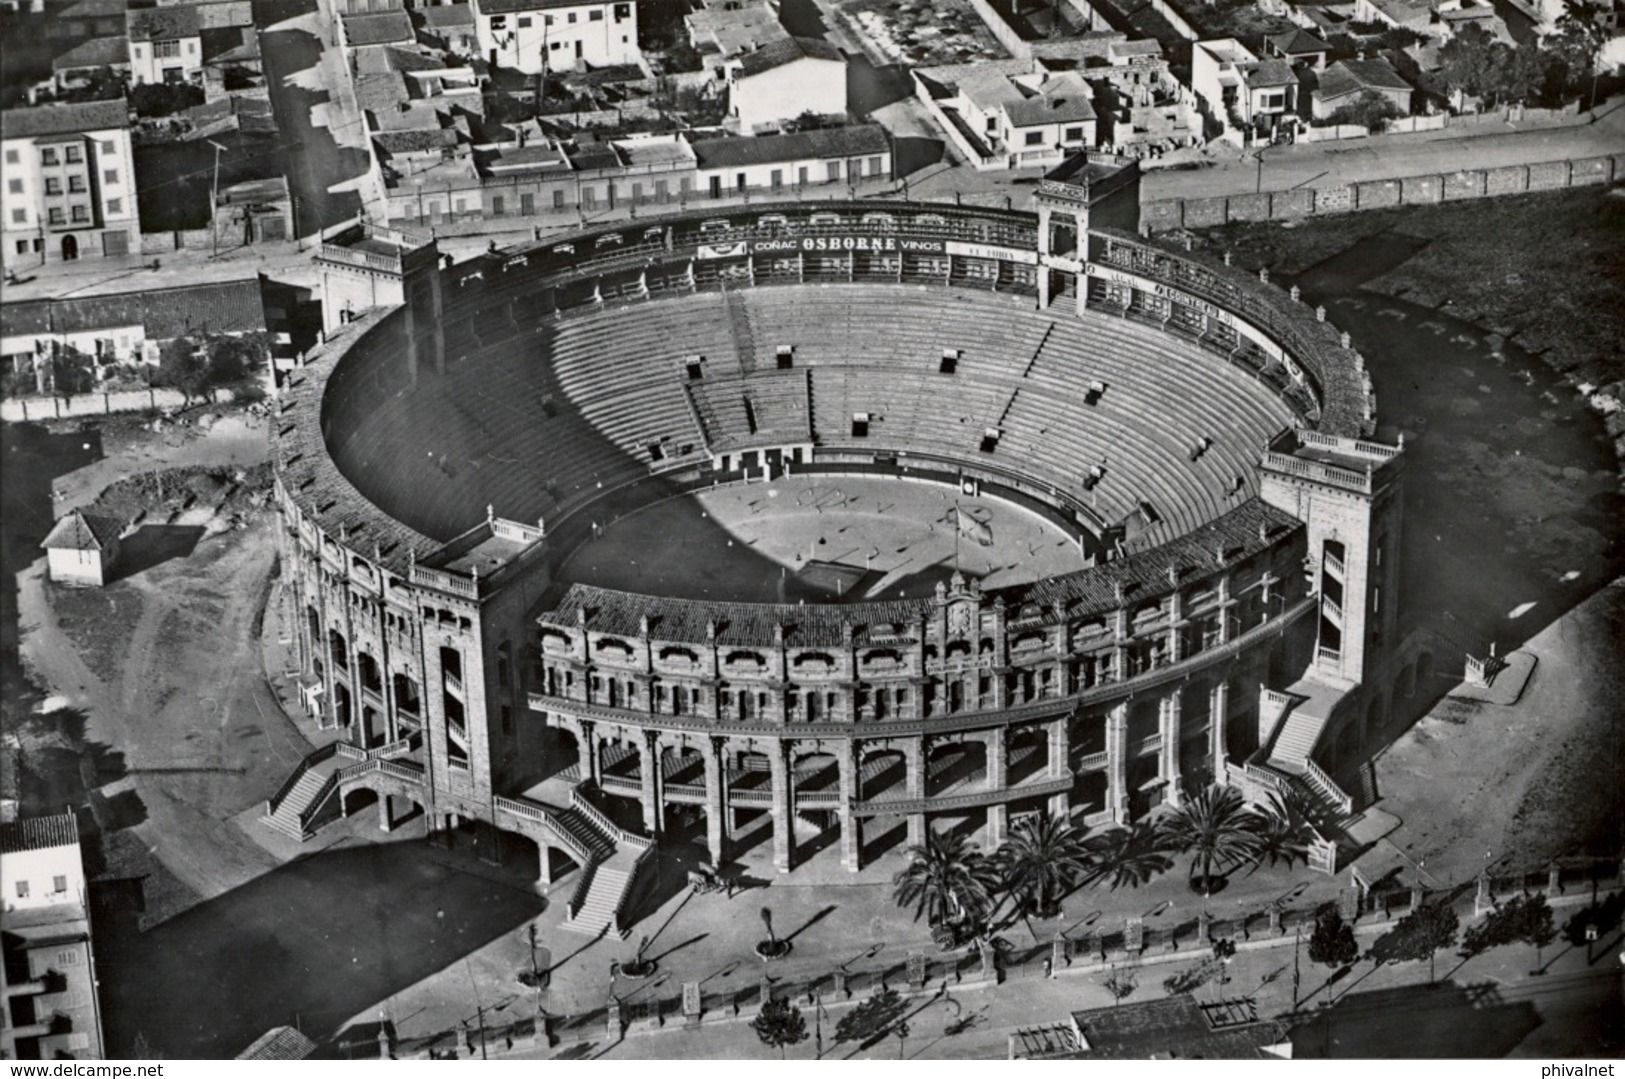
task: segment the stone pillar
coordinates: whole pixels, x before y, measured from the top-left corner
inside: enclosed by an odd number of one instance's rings
[[[1229,701],[1228,679],[1215,683],[1210,691],[1210,726],[1209,737],[1211,761],[1215,782],[1223,784],[1228,781],[1227,759],[1227,717]]]
[[[773,863],[778,872],[787,873],[791,870],[794,850],[792,778],[789,767],[788,755],[794,743],[783,741],[772,743],[769,752],[772,797],[771,808],[773,836]]]
[[[660,748],[658,735],[653,732],[645,732],[636,744],[640,760],[641,802],[644,827],[649,836],[658,836],[661,830],[662,818],[660,795]]]
[[[855,873],[861,869],[862,828],[861,821],[854,811],[858,796],[858,774],[857,761],[860,750],[859,743],[853,742],[841,748],[839,758],[840,807],[839,816],[842,864],[845,869]]]
[[[1181,691],[1176,687],[1171,694],[1159,703],[1159,733],[1161,742],[1159,754],[1159,777],[1164,783],[1164,804],[1177,807],[1181,801],[1181,790],[1179,768],[1179,741],[1182,704]]]
[[[393,811],[392,807],[393,795],[383,794],[378,797],[379,819],[379,827],[382,832],[387,833],[391,832],[393,827]]]
[[[905,757],[907,796],[911,801],[925,798],[927,759],[926,745],[923,738],[914,738],[905,745]],[[926,820],[925,813],[909,813],[907,820],[907,841],[910,846],[924,845],[926,835]]]
[[[719,740],[713,738],[709,747],[703,751],[706,796],[707,838],[708,851],[713,864],[719,866],[724,862],[726,854],[726,795],[721,746]]]
[[[1106,736],[1107,752],[1107,806],[1115,822],[1120,824],[1127,823],[1130,803],[1127,773],[1126,744],[1127,722],[1127,702],[1115,706],[1108,715]]]
[[[550,887],[552,883],[551,870],[551,848],[544,842],[538,842],[538,885],[542,888]]]
[[[579,771],[581,780],[591,782],[596,786],[599,781],[599,758],[597,742],[594,731],[594,725],[591,721],[583,720],[579,726],[579,744],[580,762]]]
[[[1007,756],[1008,728],[1000,728],[988,733],[986,754],[987,766],[987,789],[991,791],[1002,790],[1007,784]],[[1008,806],[1002,802],[987,805],[987,848],[990,852],[1004,842],[1008,832]]]
[[[1053,780],[1071,777],[1069,762],[1070,744],[1068,725],[1069,717],[1063,716],[1052,721],[1049,729],[1048,762],[1048,774]],[[1054,815],[1066,816],[1070,810],[1070,791],[1063,791],[1050,796],[1050,812]]]

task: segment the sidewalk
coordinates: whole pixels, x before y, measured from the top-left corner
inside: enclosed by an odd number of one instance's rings
[[[889,1035],[870,1048],[834,1043],[835,1024],[859,999],[824,1003],[824,1056],[849,1059],[894,1059],[901,1052],[909,1058],[1005,1058],[1009,1033],[1019,1027],[1067,1022],[1071,1011],[1110,1006],[1114,1002],[1102,984],[1109,975],[1129,971],[1136,987],[1122,1002],[1129,1005],[1170,995],[1163,983],[1173,975],[1199,969],[1206,956],[1172,959],[1147,955],[1139,964],[1075,964],[1059,969],[1052,978],[1009,981],[997,986],[933,986],[909,996],[905,1012],[912,1034],[902,1045]],[[1306,943],[1285,937],[1241,946],[1226,972],[1227,984],[1211,981],[1196,990],[1198,1000],[1254,998],[1261,1019],[1280,1019],[1300,1030],[1295,1042],[1307,1041],[1322,1010],[1337,1023],[1357,1023],[1373,1014],[1387,1018],[1393,1038],[1390,1055],[1432,1055],[1394,1030],[1388,1004],[1402,988],[1427,985],[1429,964],[1413,962],[1376,967],[1362,959],[1333,984],[1333,971],[1309,960]],[[1574,1020],[1567,1012],[1600,1013],[1619,995],[1619,931],[1597,946],[1588,964],[1585,951],[1559,943],[1544,949],[1540,958],[1548,972],[1535,978],[1536,950],[1527,946],[1504,946],[1464,962],[1452,951],[1438,953],[1434,970],[1445,987],[1476,987],[1472,1008],[1533,1005],[1544,1021]],[[529,1059],[593,1057],[636,1059],[771,1059],[777,1054],[760,1043],[745,1014],[736,1020],[631,1032],[615,1043],[606,1035],[590,1045],[573,1044],[521,1055]],[[1555,1049],[1536,1037],[1538,1025],[1509,1055],[1548,1055]],[[1356,934],[1364,949],[1391,926],[1363,926]],[[789,1052],[799,1059],[815,1055],[811,1037]],[[812,1034],[815,1009],[803,998],[798,1001]],[[1439,1007],[1454,1008],[1459,996],[1443,991]],[[1298,1055],[1324,1055],[1317,1047],[1294,1044]],[[1557,1053],[1574,1055],[1573,1044]]]

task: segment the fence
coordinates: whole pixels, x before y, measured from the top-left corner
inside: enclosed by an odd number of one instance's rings
[[[180,409],[186,406],[185,398],[178,390],[163,388],[150,388],[143,390],[96,392],[74,395],[66,399],[59,396],[38,396],[11,398],[0,402],[0,418],[7,422],[39,421],[165,409]],[[234,398],[229,389],[214,390],[213,404],[229,404]]]
[[[810,1006],[816,1001],[831,1009],[891,987],[904,994],[936,991],[935,987],[986,984],[990,972],[974,947],[951,954],[901,956],[883,965],[769,979],[699,994],[699,1013],[685,1013],[682,993],[637,999],[641,990],[623,982],[624,997],[588,1011],[523,1019],[506,1026],[471,1028],[475,1014],[456,1030],[401,1039],[393,1046],[396,1058],[451,1058],[480,1051],[479,1037],[489,1052],[608,1039],[676,1024],[702,1024],[752,1018],[764,1003],[764,994]],[[1034,936],[1050,935],[1029,945],[1000,944],[992,981],[1050,978],[1061,967],[1082,970],[1137,969],[1210,958],[1214,940],[1231,940],[1244,950],[1309,939],[1321,904],[1298,907],[1273,904],[1232,918],[1189,917],[1170,926],[1150,927],[1133,918],[1112,929],[1087,920],[1067,926],[1033,923]],[[1493,894],[1540,893],[1566,905],[1625,887],[1625,866],[1618,857],[1563,858],[1543,869],[1483,878]],[[1392,877],[1372,885],[1352,884],[1339,894],[1342,916],[1364,932],[1378,932],[1423,905],[1474,901],[1472,885],[1431,890]]]
[[[1142,226],[1153,232],[1214,227],[1234,221],[1294,220],[1317,215],[1343,213],[1405,205],[1421,205],[1610,183],[1625,174],[1625,153],[1530,164],[1460,170],[1456,172],[1354,182],[1321,187],[1302,187],[1289,190],[1197,198],[1154,200],[1141,203]]]

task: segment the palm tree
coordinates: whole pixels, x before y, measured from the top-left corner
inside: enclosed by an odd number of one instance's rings
[[[1257,815],[1247,807],[1240,790],[1236,787],[1213,784],[1187,799],[1162,819],[1164,832],[1175,849],[1192,854],[1191,877],[1192,887],[1200,876],[1204,896],[1212,894],[1213,868],[1216,862],[1241,862],[1249,859],[1257,848],[1259,824]]]
[[[1297,861],[1307,862],[1312,845],[1320,836],[1318,828],[1323,822],[1321,814],[1311,798],[1296,785],[1283,792],[1272,792],[1268,802],[1254,812],[1257,825],[1256,837],[1255,864],[1266,863],[1272,867],[1278,862],[1289,868]]]
[[[1089,852],[1089,863],[1083,882],[1092,884],[1108,879],[1113,890],[1122,887],[1137,887],[1170,868],[1172,864],[1168,839],[1155,821],[1139,821],[1130,827],[1116,826],[1089,838],[1085,844]]]
[[[1053,916],[1063,895],[1077,884],[1089,867],[1089,853],[1082,835],[1063,814],[1023,818],[1017,825],[1008,839],[995,854],[1005,885],[1022,910],[1043,917]]]
[[[900,907],[913,907],[916,921],[924,915],[932,926],[983,919],[993,905],[993,894],[999,883],[997,867],[961,834],[928,832],[925,843],[908,848],[909,865],[894,876],[894,899]]]

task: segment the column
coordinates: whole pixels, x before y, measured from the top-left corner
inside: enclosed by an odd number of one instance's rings
[[[1057,779],[1070,777],[1069,757],[1070,747],[1068,726],[1069,718],[1064,716],[1052,721],[1049,731],[1049,750],[1048,771],[1051,778]],[[1068,790],[1051,795],[1049,808],[1052,815],[1066,816],[1070,810],[1070,794]]]
[[[787,757],[793,743],[782,741],[771,744],[769,751],[772,796],[771,809],[773,836],[773,859],[776,870],[782,874],[791,871],[794,848],[792,778]]]
[[[711,862],[719,867],[724,861],[726,854],[726,836],[727,832],[725,818],[726,807],[725,777],[722,765],[720,740],[711,738],[709,747],[703,751],[706,797],[707,843]]]
[[[579,773],[578,781],[589,781],[597,785],[599,778],[599,760],[593,722],[588,720],[580,720],[578,729]]]
[[[663,816],[660,795],[660,772],[661,766],[659,738],[655,732],[643,732],[637,743],[640,760],[641,800],[644,828],[651,837],[660,835]]]
[[[842,863],[845,869],[855,873],[861,869],[862,828],[861,819],[855,814],[855,805],[858,799],[858,755],[861,750],[860,744],[854,740],[839,749],[839,776],[841,800],[839,813],[840,821]]]
[[[379,819],[379,829],[386,834],[392,831],[393,823],[393,815],[392,806],[393,796],[388,794],[382,794],[378,797]]]
[[[1179,769],[1179,740],[1182,703],[1179,689],[1177,689],[1159,703],[1159,732],[1161,743],[1159,753],[1159,777],[1164,784],[1164,803],[1176,807],[1182,802]]]
[[[913,739],[904,746],[905,758],[907,797],[911,800],[924,800],[926,784],[926,746],[923,737]],[[922,812],[907,814],[907,843],[911,846],[924,845],[926,837],[926,815]]]
[[[1040,205],[1039,210],[1039,224],[1038,235],[1040,254],[1045,255],[1050,253],[1052,238],[1051,208]],[[1038,288],[1038,306],[1040,310],[1046,309],[1050,301],[1049,271],[1041,263],[1037,268]]]
[[[1127,787],[1126,733],[1128,707],[1125,701],[1114,707],[1107,716],[1107,805],[1114,821],[1120,824],[1127,822],[1129,814],[1129,793]]]
[[[1227,718],[1229,699],[1228,679],[1222,679],[1213,685],[1210,691],[1210,729],[1209,734],[1211,759],[1215,782],[1224,783],[1228,781],[1227,760]]]
[[[986,754],[987,766],[987,790],[998,791],[1007,786],[1007,748],[1009,728],[1000,728],[988,733]],[[1003,801],[987,806],[987,850],[993,850],[1004,842],[1008,832],[1008,807]]]

